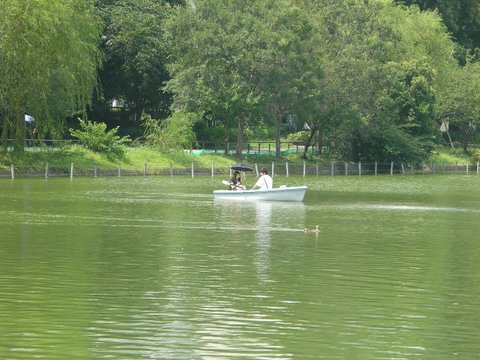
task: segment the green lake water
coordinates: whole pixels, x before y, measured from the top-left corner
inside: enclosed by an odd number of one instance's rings
[[[0,359],[448,359],[480,359],[480,176],[455,175],[276,178],[274,184],[309,185],[304,203],[252,203],[213,201],[212,190],[222,187],[220,178],[154,177],[24,179],[0,179]],[[320,233],[305,233],[303,229],[319,225]]]

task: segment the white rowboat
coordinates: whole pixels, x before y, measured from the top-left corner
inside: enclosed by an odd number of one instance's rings
[[[299,202],[303,201],[305,194],[307,190],[307,186],[299,186],[297,187],[283,187],[265,190],[215,190],[213,193],[215,199],[247,201],[290,201]]]

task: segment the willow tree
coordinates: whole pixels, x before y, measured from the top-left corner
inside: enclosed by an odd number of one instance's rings
[[[40,135],[48,134],[52,137],[59,137],[63,130],[62,121],[65,117],[82,112],[91,101],[92,91],[96,84],[96,72],[101,60],[97,47],[102,24],[94,14],[93,0],[66,0],[62,1],[36,0],[0,0],[0,92],[0,124],[2,132],[2,141],[5,147],[8,138],[13,138],[15,151],[23,151],[25,132],[24,114],[29,113],[36,119],[35,126]]]

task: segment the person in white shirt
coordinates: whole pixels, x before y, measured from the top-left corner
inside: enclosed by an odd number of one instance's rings
[[[266,190],[274,188],[273,187],[273,180],[268,174],[268,172],[266,168],[262,168],[259,173],[260,173],[260,176],[256,183],[252,188],[252,190],[258,189],[262,190]]]

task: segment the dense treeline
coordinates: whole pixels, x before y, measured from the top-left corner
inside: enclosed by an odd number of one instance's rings
[[[58,136],[62,118],[81,116],[87,109],[90,118],[117,126],[122,115],[132,124],[131,136],[143,136],[152,143],[172,146],[189,142],[196,135],[197,139],[236,142],[239,154],[246,139],[275,139],[279,153],[281,137],[288,137],[318,148],[328,144],[340,157],[353,160],[422,161],[436,145],[447,141],[461,143],[467,152],[469,143],[478,140],[480,79],[477,49],[480,45],[480,0],[417,0],[199,0],[177,1],[141,0],[70,0],[56,6],[45,0],[25,1],[22,5],[13,0],[0,0],[5,12],[0,17],[0,101],[0,124],[3,139],[16,137],[18,147],[24,135],[23,114],[27,112],[35,116],[41,135]],[[124,106],[113,110],[109,105],[114,101]],[[48,20],[51,13],[57,20]]]

